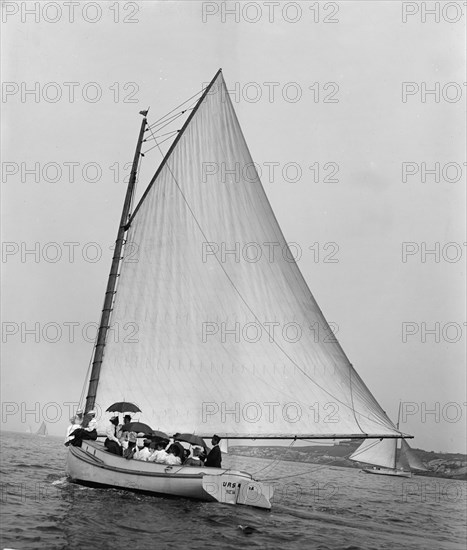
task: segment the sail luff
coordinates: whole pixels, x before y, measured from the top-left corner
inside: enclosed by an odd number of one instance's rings
[[[91,372],[89,382],[85,408],[86,412],[94,408],[96,394],[98,386],[101,368],[112,309],[117,282],[119,269],[124,241],[136,181],[136,177],[140,156],[142,142],[147,121],[146,117],[143,117],[135,152],[127,190],[123,207],[114,250],[105,296],[94,352]]]

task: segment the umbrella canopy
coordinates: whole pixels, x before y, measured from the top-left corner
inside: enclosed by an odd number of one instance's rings
[[[170,436],[165,433],[161,431],[155,430],[153,430],[151,434],[151,437],[155,439],[167,440],[168,441],[170,440]]]
[[[183,446],[177,441],[176,441],[169,447],[177,447],[179,451],[179,455],[183,463],[185,456],[185,450]]]
[[[129,422],[131,423],[124,424],[121,429],[123,431],[131,431],[148,435],[152,434],[153,432],[152,428],[146,424],[139,422]]]
[[[140,412],[142,411],[134,404],[129,402],[117,402],[113,404],[105,411],[108,412],[118,412],[122,413],[125,412],[129,412],[133,413]]]
[[[203,447],[205,450],[207,447],[205,441],[200,437],[193,434],[186,434],[188,433],[180,434],[178,433],[173,436],[175,441],[183,441],[188,443],[192,445],[197,445]]]

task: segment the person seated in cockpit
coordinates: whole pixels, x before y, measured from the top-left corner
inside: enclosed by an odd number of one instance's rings
[[[165,460],[165,463],[169,465],[181,465],[182,463],[180,456],[180,449],[175,445],[171,445],[167,451],[167,456]]]

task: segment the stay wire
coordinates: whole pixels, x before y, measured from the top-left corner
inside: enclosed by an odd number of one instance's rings
[[[180,104],[160,118],[150,125],[149,124],[147,129],[150,129],[160,123],[172,113],[202,93],[203,93],[206,88],[203,88],[203,89],[196,93],[192,96]]]
[[[162,134],[158,134],[154,136],[156,137],[150,137],[144,140],[143,139],[143,143],[147,143],[148,142],[157,139],[155,138],[160,138],[176,132],[178,132],[178,130],[172,130],[172,131]]]
[[[161,122],[157,130],[155,126],[148,127],[148,128],[151,132],[152,130],[160,131],[161,130],[173,122],[178,118],[182,116],[188,109],[186,109],[177,114],[172,116],[169,120]]]
[[[145,154],[157,147],[168,140],[172,138],[174,134],[178,133],[179,130],[175,130],[175,131],[169,133],[172,134],[172,135],[159,142],[158,142],[154,145],[146,150],[143,154]]]
[[[258,473],[268,469],[269,468],[275,468],[280,461],[284,459],[281,458],[275,458],[268,464],[262,468],[254,472],[253,475],[257,475]],[[287,446],[285,456],[287,456],[287,454],[296,442],[296,440],[292,440],[292,442]]]

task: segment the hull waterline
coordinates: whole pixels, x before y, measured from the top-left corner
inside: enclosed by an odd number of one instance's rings
[[[412,473],[407,471],[385,468],[362,468],[362,472],[371,474],[391,476],[408,478],[412,477]]]

